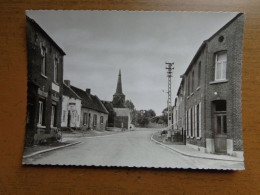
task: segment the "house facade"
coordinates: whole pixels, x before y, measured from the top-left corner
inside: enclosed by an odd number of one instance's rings
[[[68,80],[64,80],[63,87],[62,107],[61,122],[61,127],[65,129],[71,128],[75,129],[79,129],[80,128],[81,110],[81,99],[70,87],[70,81]]]
[[[33,19],[26,17],[27,39],[28,77],[28,86],[27,109],[27,114],[25,144],[31,144],[36,143],[42,140],[55,136],[55,129],[60,128],[63,87],[62,85],[63,81],[63,57],[65,53],[54,41]]]
[[[80,126],[82,130],[95,130],[102,131],[106,129],[108,121],[108,113],[109,113],[101,101],[97,96],[91,94],[91,90],[89,89],[83,90],[73,86],[71,86],[71,88],[81,99],[81,111],[80,122]]]
[[[244,19],[244,14],[238,14],[211,37],[204,41],[195,55],[183,76],[182,85],[183,92],[178,92],[177,97],[183,96],[183,100],[179,109],[184,108],[179,115],[179,119],[185,117],[186,143],[189,146],[204,152],[210,153],[225,154],[237,156],[243,156],[241,116],[241,79],[242,57],[242,42]]]

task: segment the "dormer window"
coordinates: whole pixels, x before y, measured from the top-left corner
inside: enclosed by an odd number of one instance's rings
[[[47,51],[44,43],[43,41],[40,45],[41,53],[41,74],[46,76],[46,55]]]
[[[227,58],[227,53],[225,50],[224,52],[220,52],[216,54],[215,61],[215,81],[221,81],[226,80],[226,74]]]

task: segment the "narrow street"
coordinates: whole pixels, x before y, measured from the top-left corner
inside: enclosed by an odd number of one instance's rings
[[[235,168],[239,169],[243,167],[243,163],[218,160],[211,160],[199,158],[188,157],[163,147],[149,139],[156,130],[148,129],[136,129],[138,130],[106,136],[97,137],[83,138],[78,139],[83,142],[77,145],[37,155],[30,158],[24,159],[24,164],[59,165],[74,165],[117,166],[142,167],[168,167],[175,168],[173,167],[182,168],[203,168],[208,169],[212,168],[217,169],[224,169]]]

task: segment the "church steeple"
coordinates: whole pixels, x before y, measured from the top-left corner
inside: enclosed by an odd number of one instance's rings
[[[121,70],[120,68],[118,78],[116,91],[114,95],[113,96],[113,100],[112,102],[114,107],[117,108],[124,108],[125,106],[125,95],[123,94],[122,85],[121,74]]]
[[[122,89],[121,73],[121,69],[120,68],[119,72],[117,84],[116,93],[114,94],[123,94]]]

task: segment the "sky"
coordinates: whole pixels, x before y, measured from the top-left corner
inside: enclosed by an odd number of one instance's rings
[[[43,11],[29,10],[25,14],[34,19],[65,52],[64,61],[64,80],[70,80],[72,85],[82,89],[90,88],[92,94],[96,95],[102,100],[112,101],[116,88],[119,70],[121,68],[123,92],[128,100],[132,100],[137,110],[146,109],[153,109],[157,115],[161,115],[163,109],[167,107],[167,93],[168,81],[166,75],[165,62],[174,62],[174,66],[172,82],[172,100],[174,101],[181,80],[180,77],[185,71],[203,41],[207,39],[234,17],[238,13],[226,12],[187,12],[153,11],[56,11]]]

